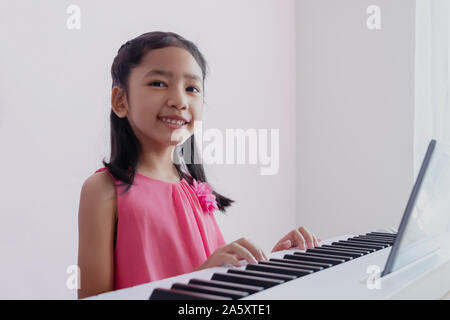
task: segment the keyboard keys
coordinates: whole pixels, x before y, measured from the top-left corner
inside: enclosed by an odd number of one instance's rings
[[[226,271],[229,273],[238,274],[239,274],[251,276],[263,277],[271,279],[274,279],[288,281],[295,279],[298,276],[288,275],[283,275],[275,273],[259,271],[248,270],[234,269],[230,269]]]
[[[341,240],[337,241],[339,242],[333,242],[332,245],[337,245],[348,246],[364,248],[369,248],[377,250],[380,250],[384,248],[384,246],[379,246],[371,244],[364,244],[356,242],[352,242]]]
[[[346,240],[350,242],[355,242],[365,244],[371,244],[383,247],[384,248],[385,248],[391,245],[385,243],[377,242],[366,240],[359,240],[350,238]]]
[[[337,251],[341,250],[344,251],[357,252],[365,254],[368,254],[373,252],[377,250],[373,249],[366,249],[353,247],[349,247],[332,245],[322,245],[321,247],[328,249],[337,250]]]
[[[318,247],[318,248],[311,249],[307,249],[306,252],[317,253],[321,253],[338,255],[345,256],[349,256],[353,258],[357,258],[362,256],[365,254],[361,253],[346,251],[342,251],[330,249],[327,249]]]
[[[315,266],[303,264],[297,264],[285,262],[264,261],[260,261],[259,264],[266,265],[270,265],[277,266],[294,268],[301,269],[310,270],[315,272],[318,271],[322,270],[325,268],[322,266]]]
[[[249,292],[247,293],[252,294],[264,290],[264,288],[260,286],[246,285],[237,283],[233,283],[221,281],[213,280],[207,280],[194,278],[189,281],[190,284],[195,284],[214,287],[233,290]]]
[[[369,238],[362,238],[354,237],[356,238],[351,238],[357,240],[361,240],[373,242],[376,242],[389,245],[393,245],[394,241],[387,240],[383,239]]]
[[[191,292],[183,290],[175,289],[155,288],[150,296],[149,300],[232,300],[231,298],[227,297],[208,294],[196,292]]]
[[[171,289],[161,288],[155,288],[149,299],[154,300],[224,300],[239,299],[285,282],[320,271],[333,266],[391,246],[395,243],[397,233],[370,232],[365,234],[355,236],[346,240],[341,240],[325,245],[308,249],[304,252],[294,252],[290,254],[286,254],[281,258],[271,258],[267,261],[261,261],[256,264],[248,264],[245,270],[231,268],[225,273],[214,273],[210,280],[194,278],[190,280],[188,284],[174,283]]]
[[[321,262],[302,261],[291,259],[284,259],[270,258],[269,261],[272,262],[278,262],[285,263],[302,265],[313,266],[317,266],[325,268],[331,267],[334,265],[333,264]]]
[[[368,239],[378,239],[390,242],[395,242],[395,238],[388,237],[376,236],[360,235],[361,236],[357,236],[354,238],[359,238],[363,239],[367,238]]]
[[[289,259],[303,261],[319,262],[324,263],[328,263],[334,265],[339,264],[345,262],[345,260],[343,259],[326,258],[314,256],[303,256],[287,254],[282,258]]]
[[[313,273],[314,271],[302,269],[278,266],[259,264],[248,264],[246,268],[246,270],[262,271],[266,272],[277,273],[287,275],[291,275],[299,277],[307,275]]]
[[[366,233],[366,235],[379,235],[383,236],[392,237],[394,238],[398,235],[395,233],[390,233],[374,232],[369,232],[371,233]]]
[[[250,294],[247,292],[234,290],[219,288],[214,288],[209,286],[205,286],[193,284],[174,283],[172,286],[172,289],[178,289],[188,291],[204,293],[227,297],[234,299],[239,299],[247,296]]]
[[[394,244],[395,240],[388,239],[386,238],[368,237],[355,237],[352,239],[363,240],[368,240],[390,244],[390,245]]]
[[[367,251],[370,253],[377,251],[379,249],[374,248],[370,248],[366,247],[364,248],[359,246],[357,247],[350,244],[348,245],[342,245],[341,243],[335,242],[333,244],[329,245],[324,245],[322,246],[331,247],[340,248],[356,250],[360,250]]]
[[[353,258],[348,256],[338,255],[328,254],[322,253],[324,254],[305,252],[294,252],[294,255],[298,255],[303,257],[306,256],[313,256],[317,257],[330,258],[341,259],[345,261],[352,260]]]
[[[257,286],[260,286],[266,289],[285,282],[284,280],[275,279],[271,279],[262,277],[249,276],[240,274],[224,273],[214,273],[211,279],[215,280],[238,283]]]

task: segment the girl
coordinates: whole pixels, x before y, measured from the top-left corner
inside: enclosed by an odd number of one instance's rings
[[[268,258],[261,249],[244,237],[226,245],[213,214],[215,210],[226,211],[233,201],[217,192],[208,184],[202,164],[194,163],[198,156],[195,145],[194,122],[201,120],[204,101],[204,83],[207,70],[207,63],[195,44],[174,33],[166,32],[149,32],[131,40],[120,47],[111,67],[112,84],[110,124],[111,128],[111,154],[109,162],[103,161],[104,168],[99,169],[84,181],[81,192],[79,210],[79,238],[78,261],[81,280],[78,299],[108,291],[120,289],[206,268],[227,264],[240,265],[240,260],[254,263]],[[298,246],[302,249],[318,246],[320,240],[301,226],[291,231],[276,244],[272,252]],[[176,131],[185,133],[184,137],[178,138],[174,135]]]

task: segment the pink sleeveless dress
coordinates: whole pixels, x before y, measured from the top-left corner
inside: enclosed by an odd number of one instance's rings
[[[120,195],[126,185],[116,187],[118,217],[116,233],[116,242],[114,254],[114,286],[116,290],[170,277],[191,272],[200,265],[218,248],[226,244],[221,232],[212,213],[204,211],[195,192],[185,179],[175,183],[166,182],[148,177],[136,172],[133,184],[125,194]],[[94,172],[104,171],[108,172],[116,184],[123,183],[113,177],[105,167]]]

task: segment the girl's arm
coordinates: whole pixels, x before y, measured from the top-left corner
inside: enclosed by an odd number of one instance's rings
[[[80,199],[78,221],[79,242],[78,251],[78,265],[80,269],[80,287],[78,290],[78,299],[114,290],[114,235],[116,204],[114,183],[111,177],[105,172],[100,172],[94,174],[85,181],[82,187]]]

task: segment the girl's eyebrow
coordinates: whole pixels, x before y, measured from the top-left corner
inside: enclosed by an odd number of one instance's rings
[[[160,75],[172,78],[174,74],[173,73],[169,71],[159,70],[154,69],[152,70],[151,70],[145,74],[144,79],[151,75]],[[184,73],[183,76],[185,78],[195,80],[201,83],[201,78],[197,75],[186,73]]]

